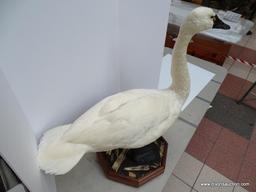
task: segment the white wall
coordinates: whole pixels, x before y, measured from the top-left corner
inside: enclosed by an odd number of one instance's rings
[[[36,156],[37,150],[35,137],[32,131],[31,127],[24,114],[15,96],[3,74],[0,69],[0,91],[1,89],[0,99],[0,154],[7,162],[27,187],[33,192],[46,192],[44,191],[54,192],[56,187],[52,177],[45,177],[45,175],[42,175],[37,165]]]
[[[157,88],[160,70],[161,60],[162,60],[164,44],[170,6],[170,0],[122,0],[120,3],[119,15],[120,37],[120,53],[121,75],[121,88],[122,90],[134,88]]]
[[[110,0],[106,1],[98,0],[78,0],[74,1],[66,0],[43,0],[39,1],[29,0],[13,0],[11,1],[2,1],[0,5],[0,24],[1,28],[0,37],[0,65],[10,84],[13,89],[18,100],[38,138],[45,130],[57,125],[70,122],[74,120],[83,112],[102,98],[119,90],[119,70],[116,60],[117,55],[115,54],[117,43],[117,0]]]
[[[29,0],[12,0],[10,1],[0,1],[0,68],[3,72],[0,76],[0,99],[0,152],[10,164],[14,170],[32,192],[55,192],[55,187],[52,178],[41,173],[37,166],[36,158],[37,146],[33,131],[38,139],[46,129],[57,125],[71,122],[91,106],[104,97],[118,91],[120,86],[119,68],[117,64],[117,57],[115,53],[118,41],[117,37],[117,0],[102,1],[98,0],[78,0],[74,1],[64,0],[43,0],[39,1]],[[3,78],[4,74],[7,81]]]

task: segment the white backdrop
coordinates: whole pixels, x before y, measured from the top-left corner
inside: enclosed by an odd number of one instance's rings
[[[75,119],[86,109],[104,97],[119,90],[119,69],[116,62],[117,26],[117,0],[110,0],[106,1],[98,0],[76,0],[75,2],[66,0],[45,0],[35,1],[31,0],[15,1],[1,1],[0,8],[1,15],[4,15],[0,19],[1,32],[0,39],[0,65],[12,88],[37,137],[40,137],[41,133],[53,126],[69,122]]]
[[[120,65],[121,81],[121,89],[124,90],[134,88],[157,88],[158,81],[163,53],[166,32],[170,6],[170,0],[124,0],[120,2],[119,16],[120,38],[120,55],[119,59],[121,66]]]

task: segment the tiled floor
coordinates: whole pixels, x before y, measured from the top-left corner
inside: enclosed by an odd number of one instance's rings
[[[248,76],[251,68],[251,66],[243,64],[239,63],[241,62],[236,61],[231,65],[233,66],[229,69],[229,73],[237,76],[244,79],[247,79]]]
[[[186,151],[188,153],[204,164],[218,172],[220,175],[224,176],[233,182],[239,182],[250,183],[250,186],[243,188],[237,186],[231,189],[231,191],[247,191],[256,192],[256,128],[255,124],[256,120],[256,110],[255,106],[248,106],[243,104],[239,105],[234,101],[240,98],[242,92],[246,91],[244,87],[248,88],[251,83],[234,75],[229,74],[224,81],[219,91],[212,103],[213,107],[209,109],[196,131],[189,144]],[[230,191],[230,189],[226,188],[224,189],[218,188],[218,191]],[[196,188],[198,190],[207,191],[206,188],[200,189]],[[209,191],[215,191],[214,190],[208,190]],[[191,186],[195,188],[196,186]]]
[[[232,192],[233,188],[234,187],[227,187],[209,186],[202,185],[205,184],[211,183],[211,184],[223,182],[224,183],[228,183],[233,182],[227,178],[219,173],[213,169],[206,165],[205,164],[194,186],[195,189],[200,192]]]
[[[234,100],[235,101],[239,100],[246,92],[251,86],[252,84],[253,83],[245,79],[243,79],[229,73],[223,82],[219,90],[219,93]],[[245,98],[244,103],[253,108],[256,109],[255,95],[256,91],[256,90],[253,90],[252,93],[254,94],[250,94]]]
[[[243,104],[239,105],[232,99],[221,94],[217,94],[215,98],[212,103],[213,107],[208,110],[205,116],[206,117],[222,126],[231,130],[241,136],[247,138],[245,139],[250,139],[256,120],[256,110]]]
[[[189,186],[193,186],[203,166],[203,163],[197,160],[192,156],[187,153],[183,153],[182,157],[181,158],[173,171],[173,175],[174,175],[179,178],[182,178],[183,182],[189,185]]]
[[[186,151],[197,159],[202,162],[206,162],[205,161],[215,143],[220,131],[222,128],[221,126],[205,118],[204,118],[199,125],[199,126],[196,131],[189,144],[187,147]]]
[[[172,191],[179,192],[189,192],[191,191],[191,187],[186,184],[180,179],[173,175],[171,175],[169,179],[162,192],[174,192]]]
[[[244,103],[239,105],[236,103],[252,84],[256,79],[256,69],[228,58],[227,58],[223,66],[227,69],[229,73],[222,84],[217,94],[211,104],[212,108],[208,109],[206,114],[200,123],[197,129],[180,160],[176,166],[168,183],[164,188],[164,192],[174,191],[207,192],[256,192],[256,103],[255,96],[250,95],[245,99]],[[233,50],[233,54],[239,54],[241,58],[246,58],[250,61],[256,61],[256,28],[254,34],[243,39],[238,48]],[[214,185],[215,182],[228,184],[237,183],[243,183],[250,186],[234,186],[236,185],[221,187],[204,185],[204,183]],[[200,117],[189,120],[192,124],[199,121]],[[210,98],[209,101],[211,101],[211,93],[200,93]],[[189,119],[189,114],[187,114],[186,119]],[[198,112],[192,110],[191,113]],[[250,49],[244,49],[245,46]]]
[[[234,97],[233,87],[223,84],[220,90],[228,96],[224,96],[219,92],[212,103],[213,107],[209,109],[205,116],[200,123],[186,150],[179,161],[174,170],[171,178],[165,187],[164,192],[173,191],[187,191],[189,185],[190,191],[194,190],[200,192],[224,192],[247,191],[256,192],[256,127],[254,123],[256,122],[256,110],[253,109],[245,105],[238,105],[230,96]],[[246,183],[250,183],[250,185],[243,188],[238,186],[233,185],[228,187],[206,186],[202,185],[202,183],[210,183],[214,186],[214,182],[229,183],[234,183],[239,182]],[[242,84],[243,79],[236,79],[237,77],[228,75],[225,81],[229,83],[229,79],[237,81],[236,86]],[[249,127],[243,123],[250,122],[253,126]],[[182,189],[176,188],[180,185]],[[225,116],[229,117],[231,115],[231,119],[225,117]],[[234,123],[230,123],[233,118]],[[215,104],[218,100],[219,104]]]
[[[237,179],[243,159],[244,159],[245,152],[247,148],[248,142],[247,140],[239,136],[232,132],[227,129],[223,128],[217,141],[207,158],[206,163],[208,166],[214,169],[228,178],[234,181]]]
[[[250,129],[250,137],[239,134],[232,129],[229,129],[213,121],[204,117],[200,124],[190,142],[184,154],[175,168],[173,174],[182,180],[185,184],[198,191],[217,191],[221,192],[228,191],[256,191],[256,127],[253,133]],[[234,187],[222,187],[208,188],[204,186],[200,186],[201,183],[206,182],[239,182],[250,183],[249,187],[242,188],[238,186]]]

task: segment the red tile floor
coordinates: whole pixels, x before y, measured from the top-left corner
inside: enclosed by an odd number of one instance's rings
[[[219,90],[219,94],[220,93],[235,100],[239,100],[243,95],[249,88],[252,84],[250,81],[243,79],[231,74],[228,74],[226,77]],[[248,105],[256,109],[256,103],[254,100],[255,97],[251,95],[248,95],[244,102]],[[256,53],[255,54],[256,56]]]
[[[248,97],[243,104],[237,106],[236,101],[245,93],[252,82],[231,74],[228,74],[221,86],[218,93],[212,103],[213,107],[209,109],[197,128],[196,131],[181,158],[174,169],[172,174],[162,192],[247,192],[256,192],[256,100],[248,102]],[[226,183],[242,183],[249,184],[249,186],[236,186],[232,185],[228,187],[223,187],[203,186],[202,183],[215,183],[221,182]],[[227,118],[222,118],[222,116],[230,116],[237,119]],[[220,109],[227,110],[224,113],[220,114]],[[215,107],[215,113],[208,113]],[[223,119],[224,123],[219,123],[218,119]],[[216,101],[218,97],[223,104]],[[231,124],[227,121],[232,121]]]
[[[237,134],[231,130],[212,121],[205,117],[204,117],[187,147],[186,152],[204,164],[208,166],[227,178],[234,182],[243,182],[250,183],[249,187],[245,187],[245,189],[252,192],[256,192],[256,125],[249,140]],[[247,89],[251,82],[229,74],[224,81],[219,91],[222,94],[232,99],[237,100]],[[256,108],[256,101],[249,103],[251,106]]]

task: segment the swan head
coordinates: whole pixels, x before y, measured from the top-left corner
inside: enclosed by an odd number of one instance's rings
[[[218,18],[217,14],[210,8],[204,7],[199,7],[195,9],[188,15],[186,20],[184,24],[186,25],[187,30],[194,34],[195,34],[202,31],[214,28],[225,29],[225,30],[230,29],[230,26],[226,24]]]

